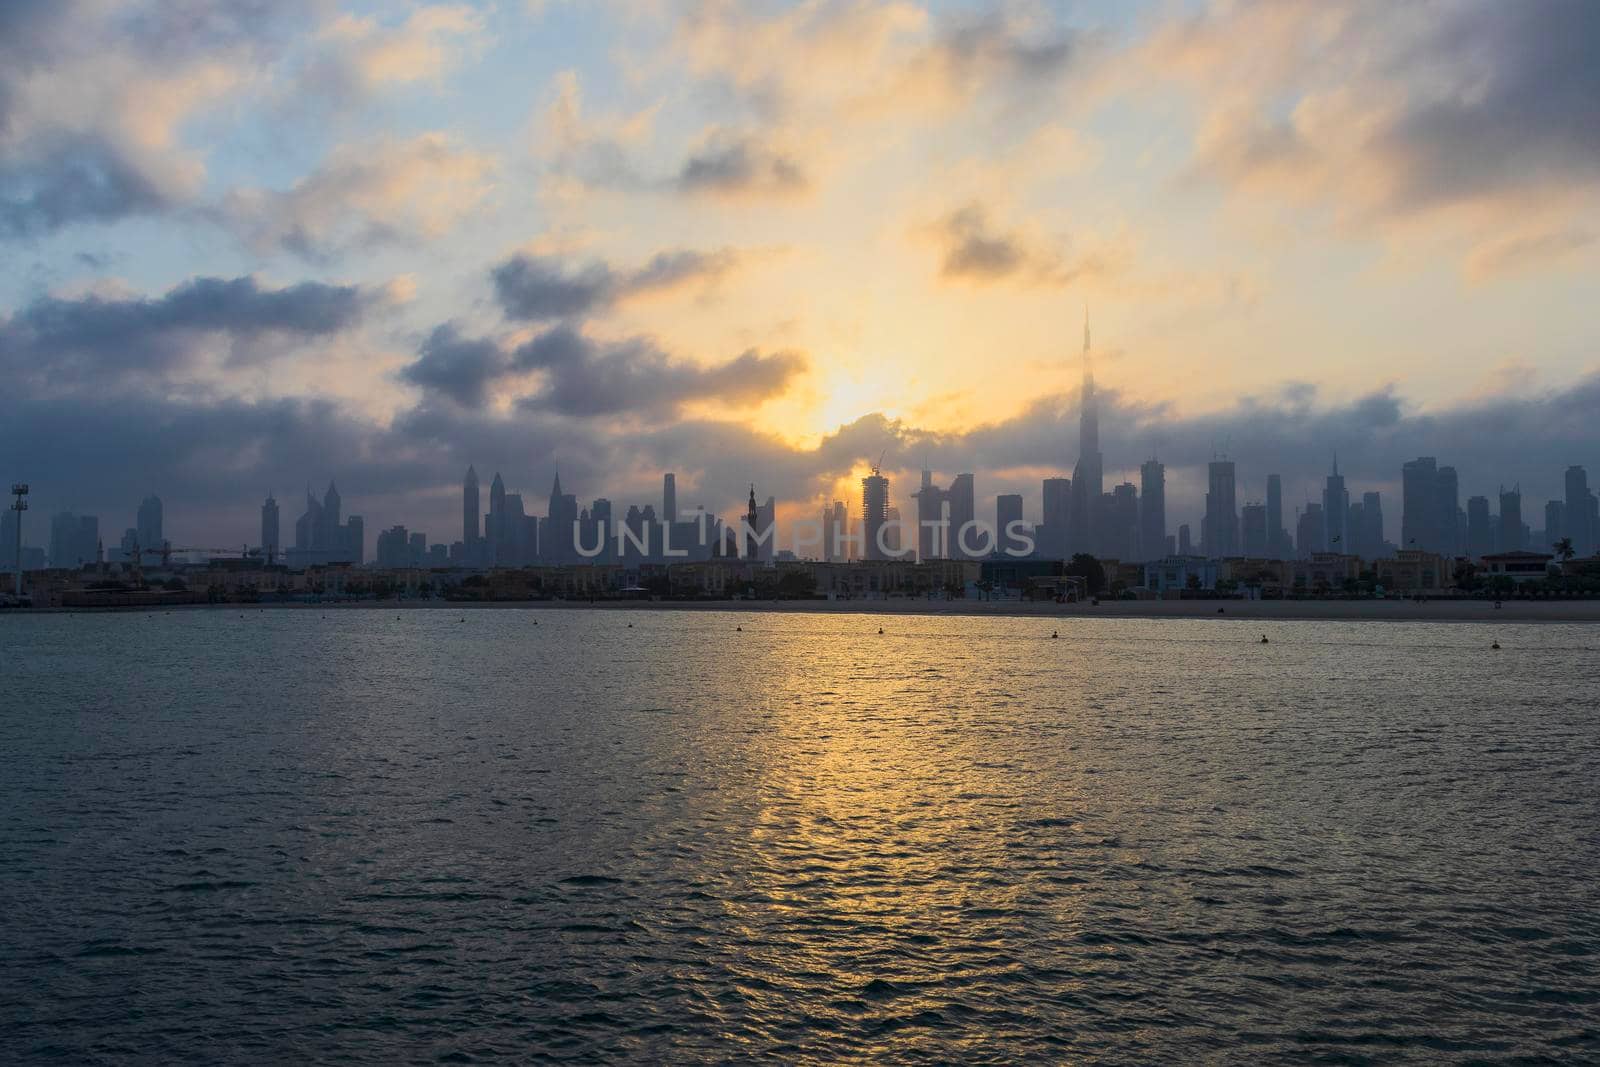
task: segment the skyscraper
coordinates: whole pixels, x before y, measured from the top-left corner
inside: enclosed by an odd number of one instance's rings
[[[1361,525],[1351,532],[1355,541],[1357,554],[1368,560],[1374,559],[1383,555],[1385,551],[1384,524],[1380,492],[1365,492],[1360,507]]]
[[[676,494],[675,473],[668,472],[663,475],[663,508],[662,521],[675,524],[678,520],[678,514]]]
[[[760,528],[760,519],[753,482],[750,487],[745,523],[744,535],[745,545],[743,556],[746,560],[753,561],[757,558],[758,548],[756,535]]]
[[[983,539],[974,525],[977,517],[975,502],[975,489],[974,476],[970,473],[962,473],[954,479],[944,495],[948,505],[949,519],[947,557],[953,559],[974,559],[983,554]]]
[[[1154,458],[1140,465],[1141,481],[1139,499],[1139,539],[1137,557],[1142,561],[1149,561],[1161,558],[1165,552],[1166,532],[1164,465]]]
[[[1100,539],[1101,551],[1120,561],[1139,561],[1140,557],[1138,544],[1140,515],[1137,487],[1131,481],[1117,484],[1103,500],[1101,514],[1102,531]]]
[[[1309,559],[1314,553],[1322,551],[1326,541],[1326,529],[1322,505],[1314,502],[1309,502],[1297,521],[1296,540],[1297,557],[1301,559]]]
[[[763,504],[758,506],[758,558],[764,562],[770,562],[775,558],[777,547],[777,540],[775,532],[776,510],[775,497],[769,495]]]
[[[509,562],[510,534],[506,513],[506,488],[501,474],[497,471],[491,482],[488,513],[484,528],[485,554],[485,563],[491,566]]]
[[[1208,469],[1208,490],[1205,500],[1206,508],[1202,526],[1202,550],[1209,558],[1218,559],[1237,555],[1239,550],[1235,463],[1231,460],[1218,459],[1210,462]]]
[[[1044,559],[1065,559],[1070,555],[1069,546],[1072,483],[1070,479],[1057,477],[1044,479],[1042,485],[1042,523],[1038,532],[1038,552]]]
[[[579,511],[576,494],[563,492],[558,472],[554,477],[547,505],[547,517],[544,523],[543,536],[537,536],[537,544],[528,546],[527,552],[530,557],[538,555],[548,562],[566,563],[578,561],[575,538]],[[659,528],[651,528],[649,534],[651,552],[659,551],[661,536]]]
[[[51,567],[73,569],[99,562],[100,551],[98,516],[82,516],[69,512],[62,512],[52,517],[50,530],[49,561]]]
[[[1579,465],[1571,465],[1565,471],[1565,513],[1567,528],[1575,549],[1581,555],[1587,555],[1593,552],[1600,537],[1600,531],[1593,530],[1590,519],[1592,495],[1588,487],[1586,469]]]
[[[1265,558],[1268,550],[1268,526],[1266,505],[1258,502],[1244,504],[1241,510],[1242,554],[1248,558]]]
[[[949,558],[948,541],[948,528],[941,525],[944,518],[945,493],[933,483],[931,471],[925,467],[921,470],[921,484],[914,496],[916,507],[918,558],[922,560],[941,558]]]
[[[1096,551],[1095,538],[1103,488],[1103,458],[1100,452],[1098,412],[1090,352],[1090,336],[1088,319],[1086,311],[1084,326],[1082,391],[1080,401],[1079,453],[1072,480],[1072,503],[1069,519],[1070,525],[1069,548],[1072,553]]]
[[[1281,477],[1277,474],[1268,474],[1266,486],[1266,513],[1268,548],[1267,554],[1270,559],[1285,559],[1292,555],[1283,518]]]
[[[1548,500],[1545,506],[1545,523],[1543,543],[1535,547],[1541,551],[1553,550],[1553,545],[1562,539],[1569,536],[1566,531],[1565,508],[1564,500]]]
[[[1456,469],[1452,466],[1441,466],[1438,470],[1436,494],[1437,516],[1436,520],[1437,543],[1433,550],[1452,558],[1460,553],[1460,518],[1459,483]]]
[[[138,507],[135,530],[140,547],[161,548],[164,542],[164,525],[163,506],[161,500],[153,494],[145,498]]]
[[[1350,533],[1347,529],[1350,501],[1343,476],[1339,474],[1335,454],[1331,471],[1326,480],[1323,494],[1322,507],[1325,526],[1326,550],[1343,554],[1353,554]]]
[[[481,504],[480,500],[479,479],[474,467],[469,465],[464,479],[462,507],[463,521],[463,545],[469,559],[474,558],[474,551],[480,537]]]
[[[1486,496],[1473,496],[1467,500],[1466,554],[1473,558],[1478,558],[1494,551],[1495,533],[1491,518],[1489,502]],[[1408,543],[1405,547],[1411,547]]]
[[[334,482],[331,478],[313,526],[314,547],[324,550],[331,550],[340,547],[342,519],[342,498],[338,492]]]
[[[1435,457],[1424,456],[1407,463],[1402,466],[1402,495],[1401,548],[1438,552],[1447,556],[1458,555],[1463,549],[1462,525],[1457,470],[1451,466],[1438,466]]]
[[[825,543],[827,547],[827,560],[831,562],[845,562],[849,555],[846,540],[850,533],[850,523],[846,502],[837,499],[833,504],[831,511],[825,511]]]
[[[1521,510],[1521,496],[1519,486],[1508,492],[1502,486],[1499,493],[1500,503],[1499,532],[1497,548],[1500,552],[1516,551],[1525,548]]]
[[[260,545],[264,562],[269,564],[278,562],[281,554],[281,527],[279,506],[270,491],[260,510]]]
[[[889,480],[881,474],[879,468],[874,467],[869,475],[862,480],[863,498],[863,535],[865,542],[861,550],[863,559],[880,560],[888,558],[886,543],[880,536],[889,508]]]
[[[1178,528],[1177,543],[1177,553],[1182,556],[1189,556],[1194,555],[1194,547],[1192,541],[1190,524],[1180,524]]]
[[[1019,494],[1001,494],[996,497],[996,520],[995,535],[997,543],[996,548],[1000,554],[1015,557],[1022,553],[1024,543],[1019,533],[1012,533],[1014,522],[1019,530],[1023,519],[1023,497]]]

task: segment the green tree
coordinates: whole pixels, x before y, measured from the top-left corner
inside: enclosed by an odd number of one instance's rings
[[[1564,561],[1572,560],[1576,553],[1571,537],[1564,537],[1553,543],[1554,552]]]
[[[1084,578],[1090,595],[1097,595],[1104,591],[1106,584],[1106,577],[1103,565],[1093,556],[1087,553],[1075,553],[1063,572],[1065,576]]]

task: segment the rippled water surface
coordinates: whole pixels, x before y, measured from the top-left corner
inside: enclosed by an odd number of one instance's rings
[[[64,1062],[575,1059],[840,1061],[1211,1060],[1375,1062],[1600,1058],[1600,628],[1559,625],[1269,623],[1215,620],[1081,621],[666,612],[285,610],[0,618],[0,1022],[5,1058]]]

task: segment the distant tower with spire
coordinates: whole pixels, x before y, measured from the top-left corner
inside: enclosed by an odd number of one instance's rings
[[[753,482],[750,487],[745,522],[745,547],[744,558],[753,561],[757,558],[757,551],[756,532],[759,522],[759,515]]]
[[[1325,528],[1325,547],[1327,551],[1343,554],[1352,554],[1352,550],[1348,520],[1350,507],[1350,499],[1344,477],[1339,473],[1336,451],[1333,451],[1331,473],[1327,476],[1322,499]]]
[[[1103,457],[1100,451],[1098,410],[1091,356],[1091,344],[1088,312],[1085,308],[1082,363],[1082,387],[1080,397],[1079,453],[1074,470],[1071,494],[1072,504],[1069,520],[1069,552],[1095,552],[1098,526],[1097,520],[1103,491]]]

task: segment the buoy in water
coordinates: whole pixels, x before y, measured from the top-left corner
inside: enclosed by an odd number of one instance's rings
[[[880,635],[884,634],[884,629],[880,626],[878,630],[878,634]]]
[[[1058,632],[1053,630],[1051,637],[1053,639],[1058,639]]]
[[[1492,643],[1491,648],[1493,650],[1500,650],[1501,648],[1500,644],[1496,641],[1497,642]]]
[[[1260,643],[1264,644],[1269,643],[1269,641],[1266,635],[1262,635],[1261,640],[1260,638]]]

